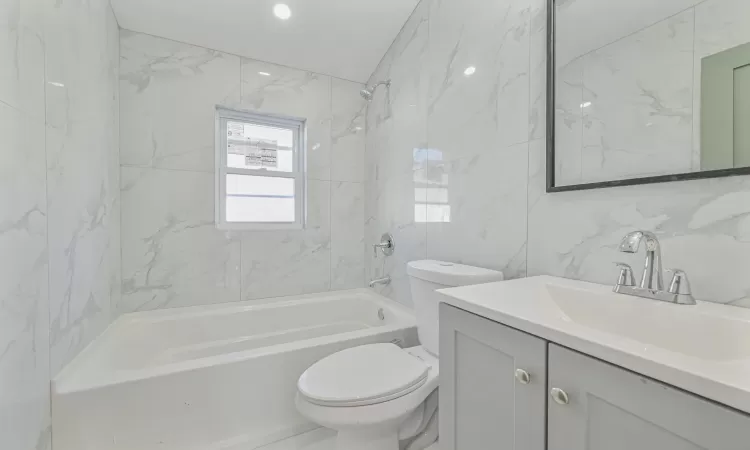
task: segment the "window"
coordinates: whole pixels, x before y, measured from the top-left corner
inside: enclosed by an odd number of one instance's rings
[[[303,227],[305,211],[304,204],[305,181],[304,172],[304,120],[292,119],[217,108],[216,120],[217,134],[216,177],[217,191],[216,214],[217,226],[222,229],[294,229]]]

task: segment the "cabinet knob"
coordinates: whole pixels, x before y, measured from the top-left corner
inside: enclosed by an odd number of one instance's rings
[[[526,385],[530,383],[530,377],[529,373],[522,369],[517,369],[515,373],[515,378],[522,384]]]
[[[557,388],[552,388],[550,393],[555,402],[561,405],[565,405],[569,404],[569,398],[566,392],[561,389]]]

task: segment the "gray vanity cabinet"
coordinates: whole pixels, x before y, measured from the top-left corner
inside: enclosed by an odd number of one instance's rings
[[[440,449],[446,450],[750,450],[750,416],[684,391],[451,306],[440,304]]]
[[[545,450],[546,369],[546,341],[442,303],[440,309],[440,450]]]
[[[549,344],[548,378],[550,398],[548,405],[548,450],[750,450],[750,417],[691,394],[554,344]]]

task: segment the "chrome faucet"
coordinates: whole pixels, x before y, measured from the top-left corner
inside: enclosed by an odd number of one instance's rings
[[[640,285],[641,288],[661,291],[664,287],[661,251],[660,244],[655,234],[647,231],[637,231],[628,234],[623,239],[619,247],[619,251],[627,253],[637,253],[642,241],[645,240],[646,252],[646,260],[643,274]]]
[[[395,250],[395,242],[393,236],[389,233],[384,233],[381,238],[381,242],[377,244],[373,244],[374,256],[377,257],[378,253],[379,248],[385,256],[390,256],[394,254]]]
[[[389,285],[392,281],[390,276],[387,276],[382,278],[373,280],[369,283],[369,287],[372,288],[376,286],[377,285]]]
[[[646,254],[646,260],[644,270],[639,288],[636,286],[632,268],[624,263],[616,263],[620,271],[617,283],[613,290],[617,293],[685,305],[695,305],[696,302],[692,295],[687,275],[684,271],[677,269],[667,271],[674,274],[668,290],[664,290],[661,249],[659,241],[655,234],[647,231],[636,231],[625,236],[619,246],[619,251],[626,253],[636,253],[640,247],[641,242],[645,240]]]

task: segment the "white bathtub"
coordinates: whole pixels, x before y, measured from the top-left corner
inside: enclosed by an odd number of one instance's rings
[[[316,428],[297,413],[294,404],[297,379],[306,368],[319,359],[346,348],[367,343],[396,341],[405,346],[417,346],[414,316],[409,310],[366,289],[214,306],[196,307],[123,315],[53,380],[53,447],[58,450],[247,450]]]

